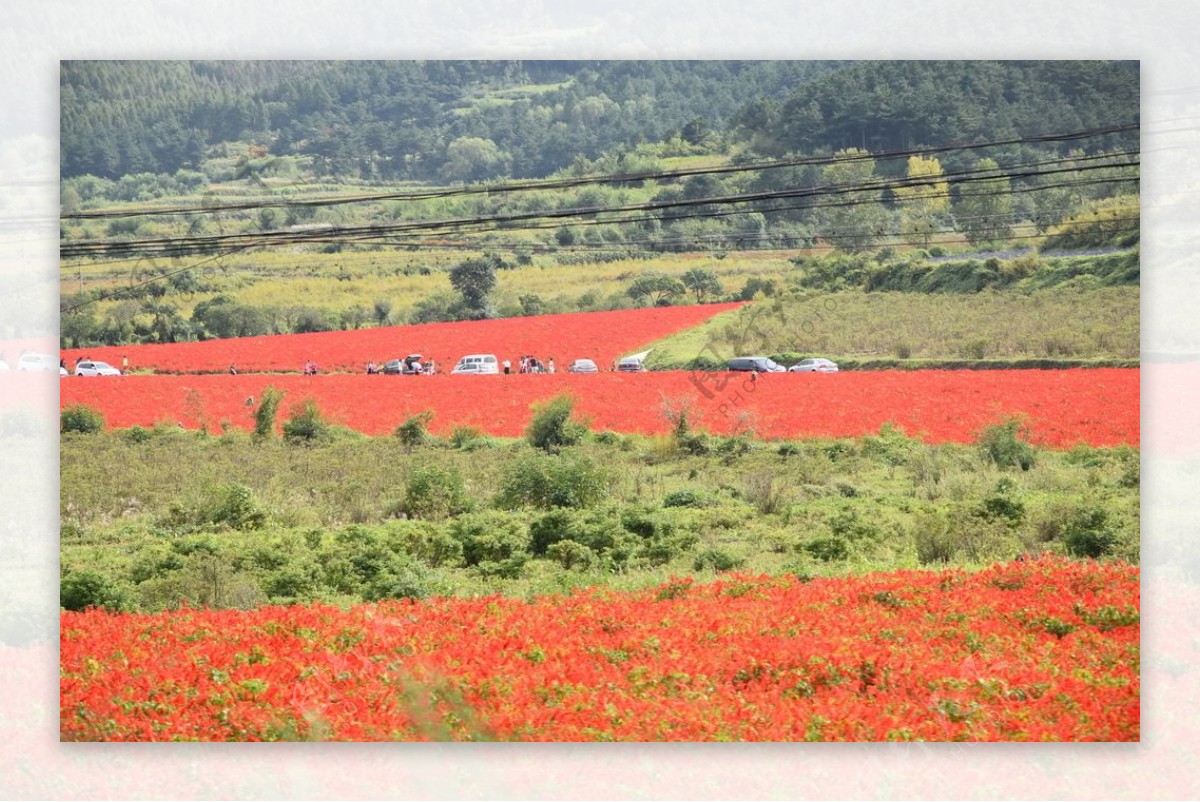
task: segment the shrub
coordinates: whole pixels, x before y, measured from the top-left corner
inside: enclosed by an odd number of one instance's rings
[[[559,395],[543,403],[534,406],[534,415],[526,431],[526,438],[535,447],[547,451],[556,452],[567,446],[576,445],[584,439],[588,430],[585,423],[571,418],[575,400],[568,395]]]
[[[529,506],[547,509],[557,507],[583,508],[593,506],[605,498],[611,484],[610,474],[586,455],[576,454],[549,456],[531,453],[512,462],[501,478],[501,487],[495,501],[497,507],[511,509]]]
[[[452,447],[469,451],[490,445],[491,441],[478,428],[469,426],[455,426],[449,437],[449,441]]]
[[[408,447],[414,447],[424,445],[432,439],[427,428],[429,422],[435,414],[431,410],[427,410],[407,419],[395,429],[394,434],[401,443]]]
[[[711,567],[714,571],[728,571],[739,567],[745,562],[745,558],[718,548],[708,548],[698,554],[693,561],[693,567],[697,572]]]
[[[279,406],[284,396],[283,392],[272,386],[264,389],[260,403],[254,414],[255,419],[254,436],[258,438],[268,438],[273,436],[275,431],[275,423]]]
[[[397,521],[386,524],[389,542],[398,551],[406,552],[431,567],[453,566],[461,564],[463,555],[461,543],[447,531],[444,526],[427,521]]]
[[[117,612],[131,610],[133,606],[131,596],[124,587],[104,576],[89,570],[67,572],[60,582],[60,607],[72,611],[83,611],[92,607],[98,607]]]
[[[403,558],[396,558],[384,570],[379,572],[364,586],[362,594],[366,601],[378,601],[384,599],[423,599],[431,594],[430,579],[426,570],[418,564]]]
[[[803,550],[815,558],[827,562],[843,560],[849,556],[849,547],[844,539],[835,536],[815,539],[802,545]]]
[[[575,569],[587,570],[595,565],[598,555],[591,548],[571,540],[561,540],[550,545],[546,551],[546,556],[559,563],[562,568],[570,570]]]
[[[516,578],[521,574],[528,556],[529,534],[525,526],[519,521],[510,516],[494,512],[489,512],[462,516],[450,526],[450,534],[462,544],[464,565],[478,568],[485,576],[494,576],[504,578]]]
[[[461,474],[455,469],[435,466],[422,466],[414,469],[407,480],[405,499],[389,508],[388,515],[403,515],[410,518],[443,519],[467,511],[472,506],[466,492]]]
[[[677,507],[704,507],[712,504],[712,499],[701,491],[691,488],[686,488],[668,493],[664,498],[662,504],[664,508]]]
[[[1108,511],[1102,508],[1090,508],[1077,511],[1066,524],[1063,533],[1063,541],[1068,553],[1076,557],[1098,558],[1111,553],[1118,542],[1116,528],[1109,516]]]
[[[756,472],[745,477],[743,497],[756,508],[761,515],[771,515],[780,512],[786,505],[790,495],[787,487],[782,482],[777,482],[774,474],[767,472]]]
[[[134,425],[125,431],[124,436],[132,443],[137,444],[141,444],[150,440],[154,434],[153,430],[147,429],[143,427]]]
[[[251,489],[243,485],[233,483],[217,487],[209,504],[200,511],[198,523],[203,524],[224,525],[234,529],[244,530],[261,528],[265,524],[266,516],[255,500]]]
[[[1020,437],[1028,432],[1019,419],[1011,418],[1003,423],[985,428],[980,435],[977,442],[984,455],[999,468],[1019,467],[1024,471],[1030,470],[1036,460],[1036,450],[1026,441]]]
[[[608,551],[624,539],[626,532],[620,521],[607,510],[586,512],[567,509],[558,509],[545,514],[533,522],[529,527],[530,548],[533,553],[539,555],[547,554],[553,544],[568,540],[584,545],[598,553]]]
[[[60,433],[74,432],[88,434],[100,432],[105,428],[105,421],[102,413],[86,405],[76,404],[63,409],[60,414]]]
[[[292,415],[282,426],[285,439],[294,443],[314,443],[330,439],[331,433],[329,424],[322,415],[315,401],[311,398],[306,400],[293,411]]]

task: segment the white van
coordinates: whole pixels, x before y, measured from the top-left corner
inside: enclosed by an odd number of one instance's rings
[[[454,374],[499,374],[499,368],[496,356],[492,354],[463,355],[450,373]]]

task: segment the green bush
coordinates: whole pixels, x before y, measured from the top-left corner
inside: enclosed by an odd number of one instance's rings
[[[408,447],[415,447],[424,445],[431,441],[431,436],[428,431],[428,424],[435,414],[431,411],[427,410],[407,419],[396,428],[394,432],[395,437],[404,445]]]
[[[321,413],[315,401],[311,398],[306,400],[294,410],[291,416],[283,425],[283,433],[286,440],[295,443],[312,443],[329,440],[331,436],[330,426]]]
[[[610,550],[624,539],[627,533],[619,518],[609,510],[584,511],[569,509],[556,509],[544,514],[532,522],[529,527],[530,549],[535,555],[545,555],[553,544],[568,540],[584,545],[598,553]]]
[[[728,571],[739,567],[744,564],[745,558],[722,549],[716,548],[708,548],[698,554],[693,561],[693,570],[700,571],[710,567],[715,571]]]
[[[252,490],[244,485],[233,483],[218,487],[214,492],[210,503],[200,511],[198,523],[210,525],[222,525],[241,530],[262,528],[266,521],[266,515],[256,501]]]
[[[445,526],[428,521],[393,521],[385,525],[387,540],[398,550],[411,555],[430,567],[450,567],[460,565],[463,558],[462,544],[446,530]]]
[[[802,549],[814,558],[827,562],[845,560],[849,555],[849,547],[843,538],[834,536],[819,538],[803,544]]]
[[[1027,429],[1018,419],[1012,418],[1003,423],[985,428],[981,433],[977,442],[984,455],[998,467],[1002,468],[1019,467],[1024,471],[1028,470],[1036,463],[1036,451],[1021,435],[1027,435]]]
[[[521,575],[528,557],[530,537],[527,528],[514,516],[493,511],[462,516],[450,525],[450,533],[462,544],[464,565],[477,568],[482,575],[504,578],[515,578]]]
[[[407,479],[405,499],[388,511],[393,515],[401,514],[409,518],[442,519],[468,511],[473,506],[466,492],[463,480],[457,469],[431,465],[416,467]]]
[[[692,507],[696,508],[710,506],[713,502],[712,498],[701,491],[691,488],[684,488],[665,495],[662,503],[664,508],[679,507]]]
[[[64,609],[72,611],[83,611],[94,606],[116,612],[133,610],[132,599],[127,589],[116,582],[98,573],[88,570],[68,572],[60,581],[60,606]]]
[[[582,442],[588,431],[586,424],[572,418],[575,400],[567,395],[559,395],[541,404],[535,405],[533,417],[526,431],[526,438],[534,447],[547,451],[556,452],[567,446],[575,445]]]
[[[1111,519],[1107,510],[1097,507],[1078,510],[1064,526],[1063,541],[1068,553],[1078,557],[1097,558],[1110,554],[1119,542],[1115,524]]]
[[[136,444],[141,444],[149,441],[154,435],[154,431],[140,426],[133,426],[126,430],[124,434],[129,441]]]
[[[597,563],[598,555],[589,547],[571,540],[561,540],[550,545],[546,551],[546,556],[555,561],[563,568],[569,570],[575,569],[584,570],[592,568]]]
[[[489,447],[493,445],[491,438],[487,437],[480,429],[470,426],[455,426],[449,437],[449,443],[454,448],[466,451],[473,451],[477,449]]]
[[[88,434],[97,433],[105,429],[105,421],[101,412],[81,403],[64,408],[60,413],[60,433],[74,432]]]
[[[378,601],[384,599],[423,599],[432,593],[432,584],[428,572],[420,565],[404,558],[398,558],[389,563],[386,569],[378,573],[367,582],[362,593],[364,599],[368,601]]]
[[[505,509],[516,509],[522,507],[534,507],[546,509],[557,507],[585,508],[596,505],[607,496],[611,482],[610,473],[585,454],[565,454],[553,456],[530,453],[519,458],[510,464],[501,478],[501,486],[495,500],[496,506]]]
[[[284,392],[272,386],[268,386],[263,392],[261,400],[254,414],[255,419],[254,436],[261,439],[273,437],[275,433],[275,423],[279,406],[284,396]]]

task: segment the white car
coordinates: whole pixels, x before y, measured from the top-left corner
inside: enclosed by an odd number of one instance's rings
[[[121,371],[104,362],[98,361],[81,361],[75,365],[75,376],[117,376],[121,375]]]
[[[452,374],[469,375],[491,375],[499,373],[499,364],[495,355],[491,354],[476,354],[462,357],[451,371]]]
[[[20,356],[17,367],[18,371],[42,371],[51,372],[61,367],[52,355],[34,353],[25,353]]]
[[[828,359],[822,358],[807,358],[789,368],[789,372],[837,373],[839,369],[837,364]]]

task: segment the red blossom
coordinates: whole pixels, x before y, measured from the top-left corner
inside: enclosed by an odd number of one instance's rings
[[[500,597],[377,603],[344,610],[321,606],[265,607],[250,611],[185,611],[151,614],[61,613],[61,735],[65,740],[253,740],[294,737],[346,740],[502,739],[560,741],[621,740],[806,740],[1136,741],[1139,737],[1139,571],[1128,565],[1046,559],[994,567],[977,573],[908,571],[801,582],[792,577],[735,577],[705,585],[681,583],[629,593],[593,589],[528,601]]]

